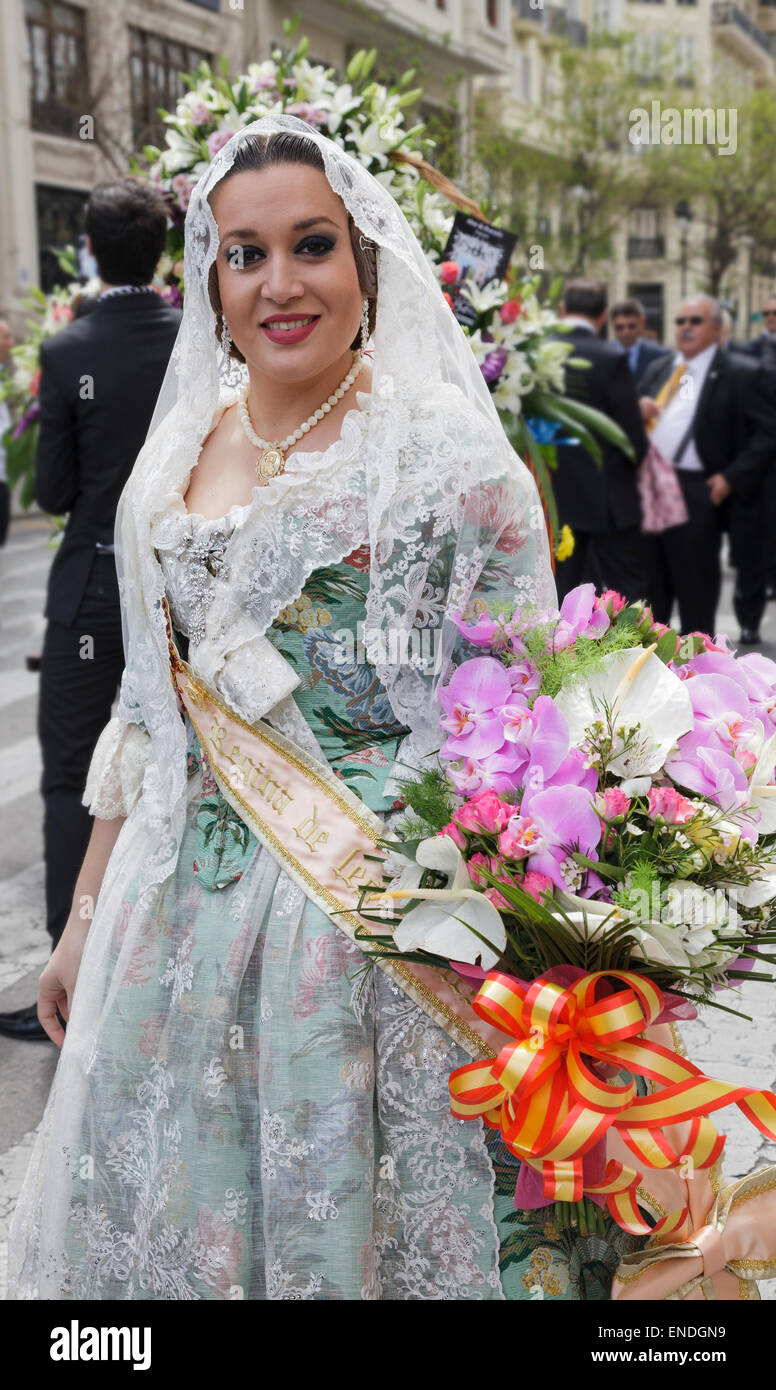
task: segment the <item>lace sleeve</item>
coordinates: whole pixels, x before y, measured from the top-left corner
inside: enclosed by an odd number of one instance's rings
[[[151,740],[145,729],[114,716],[104,728],[97,742],[90,765],[82,802],[94,818],[113,819],[118,816],[129,816],[141,793],[146,766],[150,753]]]

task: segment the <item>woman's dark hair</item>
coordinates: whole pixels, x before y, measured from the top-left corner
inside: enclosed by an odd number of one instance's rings
[[[99,182],[91,192],[87,203],[85,224],[101,279],[112,285],[146,285],[151,281],[166,241],[167,209],[162,195],[148,183],[132,177]]]
[[[243,139],[240,143],[233,164],[217,186],[239,173],[281,164],[305,164],[325,174],[323,158],[317,146],[305,137],[291,132],[279,132],[269,136],[254,136]],[[366,238],[361,246],[361,234],[348,211],[347,216],[352,249],[362,294],[369,300],[368,318],[370,335],[374,329],[378,286],[377,273],[376,245]],[[221,342],[221,325],[222,305],[219,291],[217,266],[214,261],[209,270],[208,291],[211,305],[216,317],[216,336]],[[240,362],[246,361],[233,341],[230,345],[230,357]],[[359,346],[360,329],[350,346],[353,351]]]

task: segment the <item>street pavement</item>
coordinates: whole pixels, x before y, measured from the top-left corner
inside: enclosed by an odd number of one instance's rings
[[[0,767],[0,1013],[30,1004],[36,999],[38,975],[50,952],[45,926],[42,811],[39,787],[41,767],[36,728],[38,676],[25,670],[26,655],[40,652],[44,627],[43,612],[47,574],[54,552],[49,543],[49,523],[38,514],[13,520],[0,563]],[[60,1053],[50,1041],[18,1042],[0,1035],[0,1298],[5,1297],[7,1229]],[[713,1077],[776,1090],[776,986],[752,982],[726,1001],[752,1017],[750,1022],[711,1009],[699,1020],[682,1026],[682,1034],[691,1059]],[[724,1158],[727,1177],[740,1177],[776,1159],[776,1148],[763,1139],[734,1106],[718,1115],[719,1128],[728,1135]],[[730,573],[726,573],[718,629],[737,639],[738,629],[732,611]],[[763,624],[763,653],[776,660],[776,604],[770,605]],[[776,1300],[776,1279],[760,1285],[763,1297]]]

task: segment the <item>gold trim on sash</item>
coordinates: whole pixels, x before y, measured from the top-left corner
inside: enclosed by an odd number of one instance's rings
[[[163,597],[173,685],[205,751],[221,793],[294,882],[355,942],[355,927],[370,924],[355,910],[362,886],[384,887],[364,856],[378,854],[377,840],[396,838],[382,820],[329,768],[261,719],[251,725],[224,704],[220,696],[197,677],[175,648],[167,602]],[[494,1057],[500,1046],[499,1034],[471,1013],[470,1002],[478,991],[454,972],[393,959],[375,940],[376,964],[454,1041],[475,1059]]]

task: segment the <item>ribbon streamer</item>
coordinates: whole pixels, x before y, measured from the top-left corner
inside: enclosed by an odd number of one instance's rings
[[[776,1272],[776,1166],[769,1166],[731,1184],[717,1196],[702,1225],[690,1233],[685,1240],[668,1244],[650,1242],[643,1250],[624,1256],[615,1275],[611,1296],[615,1300],[697,1300],[705,1298],[731,1300],[739,1298],[738,1281],[772,1277]]]
[[[582,1159],[613,1127],[642,1166],[649,1168],[677,1168],[683,1161],[699,1169],[712,1167],[725,1143],[708,1118],[709,1112],[734,1102],[763,1135],[776,1141],[776,1095],[715,1080],[672,1050],[641,1036],[663,1011],[663,992],[646,978],[629,971],[599,971],[583,975],[566,990],[542,976],[528,985],[500,972],[490,972],[471,1005],[478,1016],[511,1038],[493,1061],[477,1061],[457,1069],[450,1078],[451,1112],[459,1119],[484,1118],[486,1124],[501,1131],[504,1142],[515,1155],[541,1173],[546,1199],[574,1203],[586,1193],[605,1196],[610,1213],[622,1228],[634,1234],[671,1235],[685,1223],[687,1210],[671,1213],[650,1227],[640,1214],[635,1193],[643,1174],[615,1160],[609,1160],[602,1184],[584,1188]],[[630,1080],[619,1085],[602,1081],[588,1063],[593,1058],[630,1073]],[[678,1154],[663,1133],[663,1126],[691,1120],[687,1144]],[[625,988],[596,1001],[597,984],[604,979],[620,981]],[[636,1095],[636,1073],[657,1084],[656,1093],[643,1097]]]

